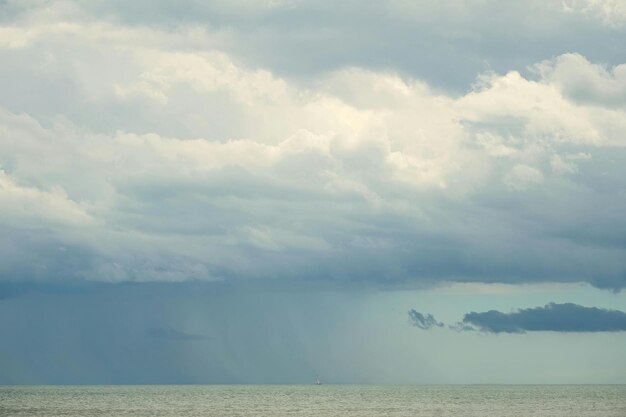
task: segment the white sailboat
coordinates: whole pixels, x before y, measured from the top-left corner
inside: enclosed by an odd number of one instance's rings
[[[315,385],[321,385],[321,383],[318,376],[316,374],[316,378]]]

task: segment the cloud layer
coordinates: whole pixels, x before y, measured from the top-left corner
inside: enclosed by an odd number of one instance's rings
[[[626,174],[626,112],[623,97],[626,75],[624,64],[601,65],[576,52],[544,56],[530,63],[528,71],[485,71],[473,74],[474,83],[466,93],[446,93],[400,68],[384,68],[355,61],[329,64],[327,68],[295,77],[271,59],[244,60],[236,39],[242,33],[225,29],[236,16],[224,5],[214,4],[210,16],[222,16],[222,23],[195,25],[182,15],[174,31],[167,21],[149,27],[118,8],[104,19],[72,2],[56,2],[25,8],[6,2],[0,28],[0,107],[0,246],[6,255],[0,265],[0,280],[71,281],[301,281],[347,285],[400,287],[434,285],[443,281],[510,282],[585,281],[600,287],[618,289],[626,286]],[[237,9],[242,13],[298,13],[299,2],[270,3],[265,8]],[[389,19],[412,18],[404,2],[389,2]],[[577,7],[553,12],[563,16],[591,9]],[[607,30],[619,30],[619,18]]]
[[[93,1],[77,7],[76,3],[65,1],[48,2],[38,13],[46,17],[63,14],[86,19],[103,20],[130,27],[155,27],[167,29],[191,28],[196,34],[192,42],[185,43],[184,49],[211,48],[226,50],[246,65],[261,66],[284,76],[305,80],[314,75],[345,67],[363,67],[383,71],[396,71],[410,77],[423,79],[447,91],[463,92],[474,79],[475,74],[490,69],[501,73],[513,69],[524,72],[526,65],[573,50],[596,60],[614,65],[624,62],[623,50],[619,47],[626,31],[624,5],[620,0],[530,0],[523,3],[505,3],[495,0],[466,0],[451,2],[385,0],[367,4],[353,0],[341,2],[300,0],[266,1],[182,0],[174,11],[169,2],[137,0],[131,3],[119,1]],[[32,14],[33,7],[23,7],[28,2],[10,2],[6,15],[23,18]],[[213,35],[208,39],[199,36],[204,29]]]

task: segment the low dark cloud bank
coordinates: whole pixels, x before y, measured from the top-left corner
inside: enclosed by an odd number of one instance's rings
[[[438,322],[432,314],[427,314],[425,315],[421,313],[416,311],[414,308],[409,311],[409,320],[412,325],[421,329],[426,330],[436,326],[437,327],[442,327],[445,325],[441,322]]]
[[[547,306],[522,309],[509,313],[493,310],[485,312],[472,312],[465,314],[462,321],[448,327],[453,330],[460,331],[479,331],[493,333],[524,333],[530,331],[577,332],[611,332],[626,331],[626,313],[622,311],[583,306],[571,303],[558,304],[550,302]],[[422,314],[411,308],[409,312],[409,320],[412,325],[421,329],[426,330],[436,326],[442,328],[445,324],[436,320],[432,314]]]
[[[521,309],[511,313],[505,313],[495,310],[480,313],[472,312],[465,314],[461,326],[474,325],[478,330],[494,333],[523,333],[527,331],[581,332],[609,332],[626,331],[626,313],[618,310],[611,310],[592,307],[586,307],[571,303],[558,304],[551,303],[543,307]]]

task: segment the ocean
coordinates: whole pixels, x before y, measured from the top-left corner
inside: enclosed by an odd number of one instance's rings
[[[401,416],[428,416],[501,417],[514,416],[555,417],[559,416],[576,417],[626,417],[626,385],[428,385],[406,386],[346,385],[168,385],[132,386],[116,385],[112,386],[0,386],[0,416],[79,416],[83,417],[100,416],[174,416],[178,417],[197,416]]]

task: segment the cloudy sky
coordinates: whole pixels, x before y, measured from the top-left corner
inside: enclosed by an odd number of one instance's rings
[[[0,383],[310,383],[317,373],[325,383],[626,383],[626,24],[626,0],[436,1],[381,0],[377,2],[281,0],[90,1],[0,0]]]

